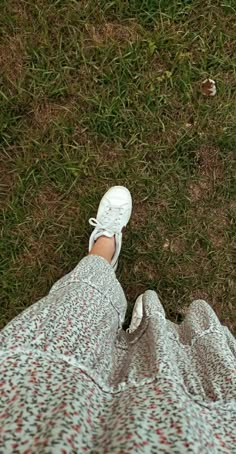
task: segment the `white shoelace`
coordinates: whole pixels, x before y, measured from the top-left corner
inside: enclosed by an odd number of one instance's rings
[[[114,227],[116,228],[115,229],[119,226],[120,222],[124,209],[123,207],[113,207],[111,208],[107,208],[105,212],[104,219],[104,224],[100,222],[95,218],[90,218],[89,220],[89,224],[93,226],[98,230],[104,230],[108,232],[109,233],[114,234]],[[119,211],[119,215],[117,215],[117,211]],[[110,228],[113,227],[113,229]]]
[[[90,217],[89,222],[90,225],[95,227],[97,231],[101,230],[101,231],[105,230],[109,233],[112,233],[108,228],[103,226],[96,218],[91,218]]]

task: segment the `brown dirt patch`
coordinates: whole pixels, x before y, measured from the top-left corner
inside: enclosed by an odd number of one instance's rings
[[[13,168],[12,166],[12,162],[10,158],[8,160],[8,156],[4,154],[5,155],[0,158],[0,173],[1,177],[0,186],[0,209],[3,209],[7,207],[17,181],[17,174]]]
[[[189,185],[188,189],[190,197],[190,201],[193,202],[208,198],[215,185],[224,180],[224,168],[222,160],[220,159],[218,150],[215,148],[210,146],[206,147],[206,146],[200,148],[196,154],[196,156],[198,163],[198,169],[196,175],[197,181],[192,181]]]
[[[168,202],[165,200],[161,200],[157,198],[157,201],[153,200],[150,202],[144,197],[144,201],[137,201],[138,197],[136,199],[135,192],[133,195],[133,205],[132,216],[130,220],[130,224],[132,228],[143,226],[147,226],[150,222],[150,219],[156,226],[156,228],[150,232],[146,231],[145,234],[145,241],[149,240],[152,241],[156,235],[157,232],[164,235],[165,230],[162,229],[162,218],[160,214],[164,212],[168,209]]]
[[[224,203],[224,206],[212,209],[212,208],[206,211],[207,219],[208,219],[207,230],[209,238],[211,241],[214,248],[216,249],[220,248],[225,245],[230,249],[230,245],[227,237],[226,236],[226,230],[230,223],[229,218],[227,214],[227,204]]]
[[[47,225],[53,225],[53,223],[56,223],[57,227],[61,226],[62,228],[70,225],[71,221],[75,222],[75,220],[80,217],[79,203],[75,195],[74,199],[73,197],[62,199],[61,194],[53,187],[49,185],[45,185],[35,197],[29,202],[28,209],[30,214],[27,219],[29,225],[33,226],[33,228],[44,227]]]
[[[131,21],[128,23],[124,23],[122,24],[114,22],[108,22],[102,25],[86,24],[86,29],[88,36],[90,40],[97,44],[106,44],[112,41],[119,42],[135,42],[139,38],[140,26],[135,22]]]
[[[5,42],[0,45],[0,64],[2,72],[6,77],[13,85],[21,78],[23,73],[24,57],[24,39],[19,35],[20,36],[16,35],[12,36],[5,37]]]
[[[200,200],[208,194],[209,187],[208,186],[208,182],[206,181],[201,181],[195,182],[197,181],[189,183],[189,186],[188,191],[189,189],[190,198],[191,202],[196,202]]]
[[[224,173],[223,164],[219,157],[219,153],[218,149],[215,148],[210,146],[203,146],[205,147],[201,147],[197,153],[197,156],[199,164],[199,170],[201,174],[208,177],[208,178],[215,179],[217,178],[222,180],[224,176]]]
[[[73,100],[70,100],[61,104],[50,103],[45,100],[45,102],[40,104],[41,105],[36,104],[29,113],[32,117],[31,121],[33,126],[40,127],[41,130],[45,130],[51,122],[71,116],[74,112],[74,108],[75,104]]]
[[[219,200],[219,206],[214,208],[209,204],[205,203],[197,205],[189,210],[187,215],[191,223],[198,225],[200,230],[204,235],[211,243],[215,251],[219,250],[228,249],[230,252],[231,246],[229,240],[227,236],[227,229],[230,225],[230,218],[228,212],[230,208],[230,204],[228,204],[224,201]],[[200,197],[200,202],[202,199]]]
[[[41,267],[44,264],[54,260],[55,253],[53,244],[47,238],[47,241],[38,237],[34,236],[30,230],[27,233],[26,229],[24,233],[26,242],[25,246],[22,252],[18,255],[16,260],[14,264],[16,267],[16,273],[22,274],[22,270],[26,270],[27,268],[31,268],[37,266]]]
[[[147,260],[139,260],[134,264],[133,269],[134,272],[136,276],[142,278],[146,281],[153,281],[157,279],[157,276],[158,268],[156,264],[154,264]]]
[[[29,11],[27,11],[27,3],[23,0],[12,0],[7,4],[8,12],[8,13],[12,13],[16,15],[19,22],[19,24],[23,25],[27,21],[31,19],[31,20],[33,19],[29,17]]]
[[[133,228],[138,228],[142,225],[144,226],[147,220],[149,211],[146,203],[144,203],[134,202],[133,205],[132,218],[131,216],[130,222],[130,226],[133,230]]]
[[[63,229],[69,230],[75,223],[76,219],[80,219],[81,215],[80,211],[80,207],[76,192],[69,197],[65,196],[62,197],[61,193],[57,189],[50,185],[46,185],[38,192],[39,193],[28,202],[27,207],[29,214],[26,219],[26,225],[18,226],[19,232],[22,233],[25,238],[27,238],[27,228],[31,232],[39,231],[40,232],[48,231],[48,235],[51,239],[55,236],[56,239],[58,236],[58,229],[62,230]]]
[[[118,146],[100,142],[98,141],[100,140],[96,140],[96,145],[97,151],[95,156],[94,157],[97,166],[101,169],[104,167],[110,168],[112,162],[112,167],[120,166],[122,158],[123,152],[123,150]]]
[[[185,251],[186,247],[186,241],[184,237],[180,235],[175,235],[175,236],[168,238],[166,238],[163,244],[163,249],[166,250],[171,251],[169,252],[179,255],[177,254],[181,254]]]
[[[84,127],[80,126],[82,125],[77,125],[75,128],[73,135],[73,141],[80,145],[90,145],[92,142],[93,137],[90,137],[88,130],[88,128]]]
[[[41,222],[50,218],[55,217],[60,209],[60,202],[59,195],[53,187],[49,186],[45,186],[38,194],[33,201],[33,205],[31,211],[31,217],[34,222],[40,221]]]

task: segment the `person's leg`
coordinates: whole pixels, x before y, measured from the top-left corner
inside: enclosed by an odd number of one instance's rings
[[[105,258],[110,264],[115,252],[115,238],[114,236],[110,238],[108,237],[102,236],[97,239],[88,255],[97,255]]]
[[[0,334],[0,343],[4,350],[24,351],[55,356],[62,355],[69,361],[73,361],[79,366],[85,367],[91,371],[97,370],[99,376],[103,375],[108,378],[113,359],[113,350],[117,333],[123,323],[127,304],[124,292],[116,277],[115,272],[121,247],[123,227],[127,225],[131,214],[132,206],[132,200],[129,192],[126,188],[118,187],[112,187],[103,197],[100,203],[96,219],[91,218],[94,230],[90,237],[89,246],[89,255],[83,258],[73,270],[54,284],[48,295],[30,307],[7,325]]]

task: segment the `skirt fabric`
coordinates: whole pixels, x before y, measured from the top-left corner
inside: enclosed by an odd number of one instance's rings
[[[102,257],[88,256],[83,259],[74,270],[56,283],[47,296],[30,307],[8,324],[0,333],[0,454],[17,453],[56,453],[107,453],[111,454],[132,453],[236,453],[236,341],[228,329],[221,325],[213,310],[205,301],[199,300],[192,303],[182,324],[177,325],[165,319],[165,312],[155,291],[146,291],[143,298],[144,316],[138,329],[131,335],[122,330],[127,305],[125,295],[111,266]]]

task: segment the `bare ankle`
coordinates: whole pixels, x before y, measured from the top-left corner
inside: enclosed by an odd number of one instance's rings
[[[90,252],[89,251],[89,255],[98,255],[104,258],[110,263],[111,263],[112,257],[114,256],[116,244],[115,246],[115,236],[110,237],[104,236],[100,236],[95,242]]]

